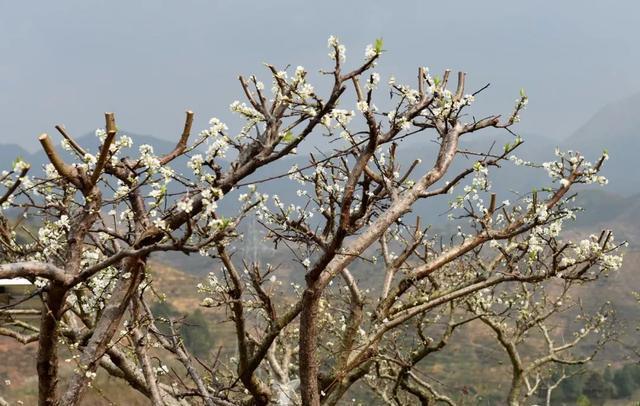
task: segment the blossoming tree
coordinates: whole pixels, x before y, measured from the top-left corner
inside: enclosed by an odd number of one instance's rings
[[[187,112],[184,130],[173,150],[157,154],[149,144],[133,148],[133,140],[118,131],[113,113],[107,113],[105,128],[97,131],[101,146],[89,152],[58,125],[63,147],[77,158],[68,163],[48,134],[38,138],[50,161],[43,176],[29,176],[30,166],[19,159],[3,176],[0,279],[24,277],[34,282],[42,305],[39,323],[30,325],[19,319],[19,311],[3,307],[0,333],[24,343],[37,341],[38,402],[42,405],[77,405],[99,370],[120,379],[158,405],[337,404],[356,383],[389,404],[445,402],[454,405],[454,398],[435,389],[416,372],[417,364],[428,362],[428,355],[441,350],[459,327],[472,323],[487,325],[510,357],[514,376],[508,402],[515,405],[532,395],[554,365],[587,362],[592,355],[569,354],[583,338],[598,336],[598,346],[607,339],[608,309],[582,319],[572,340],[545,322],[572,305],[562,301],[574,287],[620,267],[621,257],[610,231],[574,243],[561,236],[562,224],[575,216],[569,191],[575,184],[607,182],[599,173],[607,154],[592,164],[576,152],[556,152],[557,160],[539,165],[518,159],[513,153],[524,141],[511,132],[528,100],[523,91],[506,120],[496,115],[478,119],[465,115],[477,95],[465,93],[465,73],[459,73],[453,91],[449,71],[439,78],[420,67],[415,88],[390,80],[387,92],[378,91],[380,76],[374,69],[383,51],[381,39],[366,48],[364,61],[351,70],[345,68],[345,47],[331,36],[328,45],[333,67],[323,73],[332,82],[324,97],[309,82],[304,67],[282,72],[269,65],[271,91],[254,76],[238,78],[247,101],[230,106],[245,122],[237,134],[216,118],[192,141],[193,112]],[[150,305],[154,281],[147,262],[152,253],[170,251],[201,254],[222,267],[193,289],[204,307],[224,307],[235,330],[235,358],[210,361],[192,356],[180,338],[181,320],[154,315]],[[230,244],[240,237],[239,226],[249,216],[255,216],[269,242],[286,244],[296,258],[295,267],[304,275],[305,285],[286,291],[271,288],[280,268],[234,256]],[[490,170],[511,164],[533,166],[547,171],[551,179],[546,188],[521,195],[516,202],[503,201],[491,191]],[[325,134],[332,148],[322,156],[309,155],[308,165],[250,184],[247,177],[261,175],[267,165],[297,153],[297,147],[316,134]],[[433,233],[411,211],[416,202],[440,197],[451,200],[450,221],[462,224],[459,233],[444,237]],[[470,152],[460,149],[460,139],[489,128],[509,130],[515,139],[499,151]],[[396,145],[403,138],[432,133],[437,153],[433,162],[403,162]],[[287,177],[300,184],[298,195],[305,205],[288,204],[269,194],[269,179]],[[530,330],[538,330],[548,344],[534,357],[523,356],[518,349]],[[217,205],[237,191],[240,203],[234,216],[222,216]],[[348,267],[362,266],[380,286],[364,286]],[[61,377],[59,355],[68,351],[74,370],[70,377]],[[470,158],[468,167],[455,173],[451,164],[459,156]],[[180,173],[171,167],[177,159],[188,159],[189,173]]]

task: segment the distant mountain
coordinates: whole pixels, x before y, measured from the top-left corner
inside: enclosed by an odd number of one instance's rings
[[[29,162],[32,154],[28,151],[17,145],[13,144],[0,144],[0,162],[2,163],[2,167],[0,170],[6,170],[10,169],[11,163],[15,161],[17,157],[21,157]]]
[[[15,144],[0,144],[0,161],[2,170],[9,169],[11,164],[17,157],[21,157],[33,167],[31,175],[38,174],[43,165],[49,162],[43,150],[39,148],[34,152],[30,152]],[[176,142],[171,142],[147,135],[132,134],[124,133],[133,138],[134,142],[132,155],[136,153],[139,146],[143,144],[148,144],[152,146],[157,153],[165,153],[171,151],[175,146]],[[74,139],[79,145],[89,152],[96,153],[100,144],[98,138],[93,134],[87,134]],[[63,155],[67,157],[69,162],[75,162],[77,158],[71,156],[65,151],[61,147],[57,141],[58,149]],[[54,133],[51,137],[55,140],[62,140],[62,137]]]
[[[139,145],[148,144],[154,147],[154,151],[159,154],[170,152],[175,146],[178,140],[177,136],[175,141],[169,141],[149,135],[135,134],[124,132],[122,133],[131,137],[133,141],[133,150],[137,152]],[[100,144],[98,137],[91,133],[92,134],[87,134],[80,137],[76,140],[80,145],[91,150],[96,151]]]
[[[576,222],[569,227],[588,233],[596,233],[602,230],[613,230],[616,236],[616,240],[620,241],[627,240],[636,250],[640,245],[640,194],[628,197],[626,197],[613,193],[595,190],[585,190],[580,193],[578,197],[578,205],[585,210],[578,214]]]
[[[588,210],[580,216],[577,226],[611,221],[618,222],[625,221],[626,229],[632,224],[640,224],[640,220],[636,220],[636,209],[640,209],[640,178],[631,163],[637,160],[635,156],[640,148],[640,113],[640,93],[631,97],[606,106],[567,139],[559,143],[545,137],[533,134],[523,135],[525,143],[514,152],[518,157],[536,162],[542,162],[554,159],[553,152],[558,143],[561,149],[575,149],[586,155],[588,159],[595,160],[607,147],[611,157],[604,167],[604,173],[610,180],[610,185],[604,188],[589,186],[580,188],[579,204]],[[517,167],[507,162],[502,169],[491,169],[493,188],[500,200],[516,200],[519,193],[527,193],[549,183],[545,171],[523,167]],[[402,172],[415,160],[420,158],[422,162],[414,172],[414,176],[424,173],[437,154],[438,146],[432,133],[424,133],[399,141],[398,154]],[[487,151],[500,152],[506,142],[513,142],[513,136],[505,132],[488,132],[464,135],[459,148],[479,152]],[[274,162],[248,178],[245,183],[286,174],[292,166],[305,167],[309,162],[308,154],[299,154]],[[35,167],[31,174],[37,175],[42,165],[49,162],[42,150],[31,153],[16,145],[0,145],[0,156],[5,170],[17,156],[21,156]],[[447,224],[445,213],[452,196],[447,195],[417,204],[413,212],[419,214],[427,221],[438,224]],[[284,177],[259,185],[262,192],[279,194],[283,200],[300,204],[305,202],[295,194],[300,185]],[[151,144],[158,155],[174,149],[175,141],[166,141],[149,135],[129,134],[134,140],[132,155],[136,154],[140,144]],[[441,183],[451,179],[456,173],[470,165],[477,158],[461,156],[456,158],[450,172]],[[99,143],[98,138],[92,133],[77,138],[77,142],[88,150],[96,152]],[[220,204],[223,214],[232,213],[236,205],[234,195]],[[186,158],[180,158],[173,165],[178,172],[187,173]],[[323,154],[316,152],[316,158],[321,159]]]
[[[604,149],[608,149],[611,159],[604,165],[603,174],[611,180],[607,190],[618,193],[624,196],[631,196],[640,192],[640,177],[635,166],[638,162],[638,151],[640,151],[640,92],[630,97],[617,101],[606,106],[599,111],[573,134],[562,143],[563,148],[572,148],[579,151],[591,159],[595,159]]]

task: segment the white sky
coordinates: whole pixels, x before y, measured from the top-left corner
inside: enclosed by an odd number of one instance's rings
[[[365,45],[382,36],[387,50],[378,67],[381,73],[393,73],[404,83],[414,79],[417,67],[424,64],[436,72],[448,67],[467,71],[473,89],[491,81],[491,89],[477,100],[477,113],[508,113],[522,86],[530,96],[530,107],[523,115],[520,131],[556,138],[568,136],[604,104],[640,91],[640,57],[636,43],[640,35],[640,2],[632,0],[618,1],[455,1],[261,1],[52,1],[26,2],[0,0],[0,143],[16,143],[32,149],[40,132],[53,132],[53,125],[63,123],[75,134],[81,135],[102,125],[102,112],[115,110],[121,129],[170,139],[180,132],[185,108],[193,109],[197,115],[196,129],[202,129],[210,116],[229,117],[228,104],[242,96],[236,78],[237,74],[265,73],[261,63],[302,65],[311,71],[329,67],[325,38],[336,33],[347,47],[347,62],[362,59]]]

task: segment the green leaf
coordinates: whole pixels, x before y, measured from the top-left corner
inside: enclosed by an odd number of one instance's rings
[[[289,131],[283,135],[282,136],[282,141],[286,143],[290,143],[294,141],[295,141],[296,138],[291,131]]]
[[[524,88],[521,88],[520,91],[520,95],[522,98],[526,97],[526,94]]]
[[[436,76],[433,77],[434,83],[437,87],[439,85],[441,81],[440,77],[436,75]]]
[[[374,48],[376,53],[379,54],[383,51],[382,46],[383,48],[383,39],[381,38],[379,38],[375,40],[374,44]]]
[[[224,216],[221,220],[220,229],[223,230],[224,230],[231,224],[232,220],[231,218],[224,218]]]

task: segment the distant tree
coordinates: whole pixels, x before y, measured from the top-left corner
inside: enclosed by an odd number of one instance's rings
[[[637,363],[634,363],[626,364],[623,368],[631,377],[634,384],[634,387],[640,387],[640,364],[636,362]]]
[[[615,394],[617,398],[627,398],[631,396],[635,387],[632,375],[630,370],[625,368],[621,368],[615,372],[612,381],[615,387]]]
[[[596,406],[603,405],[606,399],[610,399],[613,395],[614,390],[611,384],[605,381],[605,380],[601,374],[597,372],[592,372],[587,379],[583,391],[584,395]]]
[[[198,309],[186,318],[181,329],[181,334],[187,348],[190,352],[199,357],[206,356],[211,350],[211,343],[214,340],[208,325],[208,321],[202,312]]]
[[[217,118],[192,141],[193,112],[187,112],[184,128],[174,149],[158,153],[148,144],[132,150],[133,140],[117,129],[114,113],[105,114],[105,128],[95,132],[101,143],[97,150],[84,149],[62,126],[56,126],[73,161],[61,154],[49,134],[38,138],[50,161],[43,176],[29,177],[30,164],[20,160],[1,175],[0,278],[24,277],[34,281],[43,304],[39,323],[2,322],[0,333],[24,343],[38,342],[37,368],[39,405],[80,405],[99,368],[125,382],[157,405],[339,404],[356,386],[379,404],[452,404],[472,386],[462,381],[452,389],[434,384],[419,368],[447,346],[454,335],[471,323],[489,328],[512,364],[508,404],[519,406],[558,365],[587,362],[612,334],[610,311],[578,312],[582,317],[562,330],[551,320],[580,307],[567,293],[621,267],[622,256],[610,230],[574,240],[560,232],[576,216],[572,189],[578,184],[606,184],[600,172],[608,154],[589,160],[576,151],[557,151],[553,160],[538,165],[514,155],[524,140],[513,131],[529,99],[522,90],[511,114],[477,117],[469,110],[480,90],[468,93],[465,73],[459,72],[455,85],[448,69],[439,77],[420,67],[413,87],[389,78],[387,88],[379,91],[381,76],[373,70],[384,50],[380,39],[366,48],[364,60],[347,70],[345,46],[332,36],[328,43],[332,66],[322,73],[328,80],[326,95],[312,87],[305,67],[281,71],[268,64],[269,90],[256,76],[238,78],[247,102],[236,101],[229,106],[244,122],[234,133]],[[193,356],[192,351],[204,353],[211,339],[204,330],[190,330],[189,324],[205,326],[201,312],[183,321],[167,315],[170,307],[150,308],[156,295],[147,260],[156,252],[198,253],[211,260],[213,272],[192,291],[202,299],[201,306],[222,308],[235,331],[234,350],[205,360]],[[295,271],[305,275],[303,286],[277,283],[282,277],[280,265],[252,262],[232,249],[240,241],[239,226],[249,216],[255,216],[270,244],[287,248],[295,260]],[[492,191],[491,177],[499,177],[498,169],[509,165],[526,166],[546,172],[550,179],[538,189],[501,197]],[[459,232],[439,234],[412,212],[418,201],[448,201],[449,219]],[[312,137],[325,137],[327,150],[308,155],[308,163],[275,175],[265,167],[294,155]],[[435,152],[435,159],[406,161],[397,144],[408,137],[422,137]],[[462,141],[487,131],[504,130],[514,138],[504,146],[467,150]],[[297,200],[287,201],[269,189],[270,181],[287,177],[298,186]],[[59,372],[61,350],[72,353],[73,372],[69,377]],[[378,287],[365,287],[352,271],[359,267],[367,270],[367,282],[379,281]],[[606,392],[596,380],[587,386],[596,400]],[[218,203],[232,199],[235,213],[222,215]],[[596,350],[581,355],[575,347],[583,339]],[[523,358],[522,348],[532,335],[533,355]],[[187,162],[188,173],[181,173],[172,166],[181,159]],[[23,218],[30,218],[35,231],[25,230]],[[19,241],[16,231],[24,231],[29,237]],[[1,311],[16,317],[15,308]]]
[[[211,349],[211,344],[213,337],[209,327],[209,322],[200,309],[196,309],[192,314],[184,316],[167,301],[163,300],[154,303],[151,307],[151,311],[156,319],[156,325],[160,333],[167,335],[173,334],[172,327],[182,338],[187,349],[195,355],[199,357],[205,356]]]
[[[561,382],[557,390],[553,394],[553,399],[565,401],[575,401],[579,398],[582,393],[585,378],[584,374],[574,374]]]
[[[172,304],[165,300],[161,301],[157,301],[151,305],[151,310],[156,317],[161,318],[169,319],[169,318],[178,316],[179,313]]]
[[[576,402],[576,406],[592,406],[593,404],[589,399],[588,397],[584,395],[580,395],[577,400]]]

